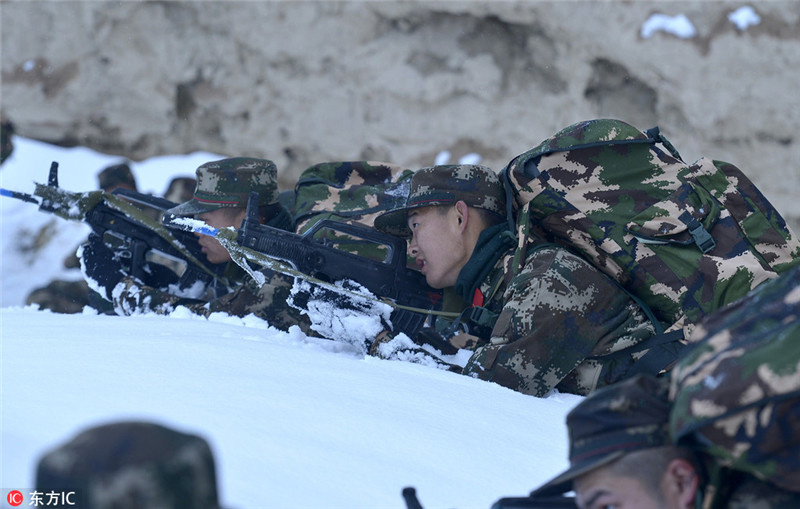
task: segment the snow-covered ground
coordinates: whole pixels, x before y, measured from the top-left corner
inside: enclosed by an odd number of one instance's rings
[[[348,344],[307,337],[298,331],[278,331],[261,320],[218,315],[206,320],[179,310],[169,317],[150,315],[127,317],[99,316],[90,311],[74,315],[60,315],[23,306],[27,293],[54,278],[77,279],[81,273],[63,269],[61,262],[89,232],[86,226],[41,214],[34,205],[3,197],[0,201],[1,268],[0,357],[2,364],[0,430],[2,507],[7,507],[7,492],[33,490],[37,458],[90,426],[125,419],[148,420],[206,437],[215,453],[223,508],[404,508],[400,490],[415,485],[424,508],[487,508],[501,496],[523,495],[566,467],[567,444],[564,416],[581,398],[558,393],[539,400],[496,385],[428,367],[365,357]],[[81,148],[64,149],[17,137],[15,154],[0,168],[0,186],[31,193],[34,181],[45,183],[51,160],[61,163],[60,185],[75,192],[96,189],[96,172],[121,159]],[[220,156],[198,153],[185,156],[161,157],[131,164],[141,191],[162,194],[172,176],[191,176],[198,165]],[[44,226],[57,233],[41,245],[32,239]]]

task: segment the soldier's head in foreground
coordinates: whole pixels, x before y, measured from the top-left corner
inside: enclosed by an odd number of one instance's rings
[[[45,493],[54,492],[72,493],[64,505],[89,509],[137,509],[151,507],[170,509],[218,509],[218,492],[213,454],[207,442],[199,436],[180,432],[154,423],[129,421],[101,425],[83,431],[72,439],[44,455],[39,461],[36,476],[36,490]]]
[[[273,162],[265,159],[242,157],[235,157],[205,163],[196,169],[196,185],[193,198],[165,212],[178,216],[194,216],[215,228],[232,227],[239,227],[246,216],[246,208],[250,192],[257,192],[259,197],[258,201],[260,221],[287,230],[291,223],[288,213],[279,202],[276,166]],[[200,244],[210,263],[222,263],[230,261],[230,255],[215,238],[198,234]]]
[[[480,165],[458,164],[434,166],[418,170],[411,180],[409,193],[405,206],[385,213],[375,219],[375,226],[380,230],[409,238],[409,254],[413,256],[430,286],[436,288],[454,286],[460,272],[472,255],[482,230],[505,220],[505,192],[496,173],[489,168]]]
[[[567,416],[570,468],[533,492],[534,496],[558,495],[575,490],[577,505],[583,509],[597,509],[606,507],[647,509],[666,508],[693,508],[701,486],[701,469],[693,453],[688,448],[672,445],[669,434],[669,416],[668,385],[665,380],[649,376],[640,375],[633,378],[599,389],[576,406]]]

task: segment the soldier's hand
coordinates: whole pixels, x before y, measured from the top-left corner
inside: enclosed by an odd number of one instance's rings
[[[112,291],[119,281],[126,275],[120,263],[115,260],[113,251],[104,245],[100,237],[92,233],[86,242],[79,249],[79,256],[81,263],[81,270],[90,288],[96,291],[108,301],[112,301]]]
[[[403,333],[394,336],[390,333],[384,332],[376,339],[369,349],[369,355],[388,360],[400,360],[425,365],[458,373],[461,373],[461,367],[447,362],[430,352],[424,349],[413,341]]]

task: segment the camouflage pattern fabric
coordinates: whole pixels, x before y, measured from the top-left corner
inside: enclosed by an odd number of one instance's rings
[[[305,334],[311,334],[311,324],[307,316],[287,304],[294,281],[292,277],[266,269],[260,271],[265,277],[265,283],[260,286],[245,274],[232,261],[226,275],[229,281],[237,281],[238,285],[232,292],[217,298],[194,298],[176,295],[151,287],[145,286],[131,277],[123,278],[113,292],[113,301],[115,312],[120,315],[131,315],[149,312],[160,314],[171,314],[178,306],[182,306],[194,313],[206,317],[217,312],[243,317],[251,314],[266,321],[272,326],[285,331],[296,324]]]
[[[270,160],[241,157],[236,157],[205,163],[196,169],[197,184],[192,199],[166,211],[177,216],[185,216],[203,213],[227,207],[246,207],[250,192],[257,192],[259,195],[258,206],[270,205],[278,202],[277,169],[274,163]]]
[[[671,396],[675,401],[670,423],[674,439],[703,451],[713,457],[723,467],[746,472],[788,490],[800,491],[800,436],[796,431],[800,426],[800,267],[784,273],[780,278],[765,283],[744,298],[709,317],[699,325],[690,339],[697,346],[677,364],[672,373]]]
[[[409,170],[390,163],[370,161],[320,162],[306,169],[300,177],[295,188],[294,211],[297,232],[302,234],[310,230],[321,221],[329,220],[351,224],[356,223],[372,228],[376,216],[401,204],[407,192],[408,184],[413,173]],[[314,234],[314,239],[333,245],[338,249],[380,261],[385,260],[388,255],[386,245],[370,243],[327,228],[318,228]]]
[[[505,195],[502,185],[495,172],[485,166],[464,164],[424,167],[414,174],[404,207],[396,208],[377,217],[375,221],[375,228],[402,237],[409,237],[411,234],[407,224],[408,211],[420,207],[455,204],[459,200],[472,207],[482,209],[505,217]]]
[[[675,441],[670,429],[670,416],[674,411],[669,394],[669,380],[648,375],[639,375],[598,390],[579,403],[567,416],[566,422],[569,435],[569,468],[531,492],[531,496],[554,496],[570,492],[575,479],[596,469],[612,463],[630,452],[674,445]],[[720,471],[717,483],[701,483],[696,507],[706,509],[753,509],[771,509],[800,507],[800,493],[782,489],[742,471]],[[704,471],[714,470],[716,458],[698,450],[697,467],[704,478]]]
[[[147,422],[116,422],[91,428],[79,434],[75,438],[44,455],[38,463],[36,475],[36,491],[41,492],[75,492],[70,505],[62,506],[86,509],[136,509],[145,508],[218,509],[218,495],[215,464],[211,449],[203,438]]]
[[[53,280],[43,287],[34,289],[26,298],[26,305],[36,304],[41,309],[46,309],[58,313],[72,314],[82,312],[83,308],[89,304],[89,289],[87,284],[84,280],[74,281]]]
[[[469,261],[460,271],[455,287],[469,329],[468,334],[457,334],[452,327],[436,325],[451,345],[475,351],[462,371],[466,375],[494,382],[520,392],[542,397],[555,388],[567,392],[585,395],[601,386],[618,381],[625,376],[630,367],[645,351],[629,354],[612,355],[653,335],[654,328],[637,304],[607,276],[579,257],[558,246],[543,243],[533,235],[523,235],[521,245],[502,241],[510,234],[504,222],[483,230]],[[414,175],[405,206],[379,216],[375,223],[378,228],[397,234],[406,233],[400,222],[405,220],[408,210],[419,207],[450,204],[462,199],[469,200],[473,206],[498,214],[505,214],[505,192],[495,173],[489,168],[471,165],[450,165],[422,169]],[[515,253],[524,250],[527,254],[519,271],[513,263]],[[385,357],[387,348],[373,348],[375,354]],[[431,344],[424,338],[413,338],[420,344]],[[484,238],[487,232],[495,238]]]
[[[570,468],[533,491],[532,496],[558,495],[571,491],[573,479],[612,462],[633,451],[671,445],[668,424],[670,405],[667,397],[668,387],[666,380],[647,375],[638,375],[620,383],[599,390],[579,403],[567,414],[566,421],[569,437],[569,454]]]
[[[326,219],[343,222],[357,222],[371,227],[375,215],[398,204],[406,194],[393,188],[410,179],[411,172],[393,164],[368,161],[319,163],[307,169],[301,176],[296,187],[294,198],[290,201],[295,212],[298,233],[303,233],[319,221]],[[291,277],[265,269],[259,272],[265,275],[266,283],[261,287],[242,273],[237,275],[238,287],[230,294],[209,300],[195,300],[170,294],[156,289],[143,286],[131,278],[124,279],[113,297],[117,313],[130,314],[146,311],[168,313],[180,305],[205,316],[218,311],[240,316],[253,314],[284,330],[295,324],[308,334],[312,333],[308,316],[287,304],[293,282]],[[343,250],[385,261],[386,253],[364,252],[382,247],[374,243],[365,244],[342,235],[331,236],[331,230],[317,230],[316,237]],[[198,168],[198,189],[201,180]]]
[[[773,484],[762,481],[754,477],[741,472],[728,472],[723,482],[725,488],[724,493],[717,492],[717,487],[707,485],[704,491],[702,509],[784,509],[800,507],[800,493],[779,488]]]
[[[97,176],[99,188],[107,192],[111,192],[115,189],[121,187],[137,191],[137,185],[132,172],[128,164],[124,163],[114,165],[109,166],[102,170]]]
[[[513,159],[501,173],[510,183],[519,210],[518,227],[528,226],[544,238],[571,247],[644,301],[666,327],[690,329],[697,321],[800,262],[800,241],[789,229],[781,216],[743,173],[730,163],[702,159],[688,166],[655,129],[644,133],[618,120],[594,120],[571,125],[539,145]],[[673,152],[672,156],[659,147],[658,142]],[[519,253],[517,261],[522,264],[524,252]]]
[[[542,397],[555,387],[563,392],[586,395],[598,388],[621,380],[630,367],[647,350],[629,355],[604,357],[636,344],[654,334],[653,326],[634,302],[606,276],[582,259],[557,246],[544,246],[531,251],[522,269],[513,274],[511,254],[499,260],[480,288],[485,295],[490,295],[492,282],[501,271],[508,280],[495,293],[494,301],[484,304],[489,308],[500,307],[501,311],[488,340],[478,347],[464,368],[463,374],[494,382],[526,394]]]
[[[377,214],[397,207],[406,196],[409,182],[413,172],[391,163],[370,161],[320,162],[306,169],[301,175],[295,187],[294,214],[298,233],[302,233],[320,219],[335,215],[339,220],[352,221],[368,226],[373,226],[374,219]]]

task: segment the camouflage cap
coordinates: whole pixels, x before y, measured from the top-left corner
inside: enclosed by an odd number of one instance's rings
[[[430,206],[454,204],[458,201],[464,201],[468,206],[484,209],[501,215],[505,215],[505,192],[496,172],[485,166],[465,164],[443,165],[423,168],[415,172],[411,180],[408,197],[404,206],[382,214],[375,219],[375,227],[379,230],[399,236],[410,236],[410,231],[407,225],[407,212],[413,209]]]
[[[666,379],[658,379],[650,375],[638,375],[621,382],[601,388],[578,404],[566,417],[570,443],[569,457],[570,467],[564,472],[535,490],[530,495],[556,495],[566,493],[572,489],[572,481],[576,478],[636,450],[662,446],[671,444],[668,426],[670,404],[668,398],[668,385]]]
[[[206,440],[196,435],[184,433],[150,422],[124,421],[100,425],[85,430],[64,444],[44,455],[37,465],[36,490],[43,492],[74,492],[74,506],[88,509],[107,508],[128,509],[148,507],[199,509],[215,509],[219,507],[215,464],[212,452]]]
[[[200,214],[228,207],[246,207],[250,192],[259,192],[259,206],[269,205],[277,202],[279,197],[277,181],[277,168],[271,160],[242,157],[207,162],[196,169],[197,182],[193,199],[166,211],[177,216]]]
[[[133,190],[137,189],[136,181],[128,164],[124,163],[113,165],[102,170],[97,176],[99,187],[104,190],[110,191],[122,185],[127,186]]]

